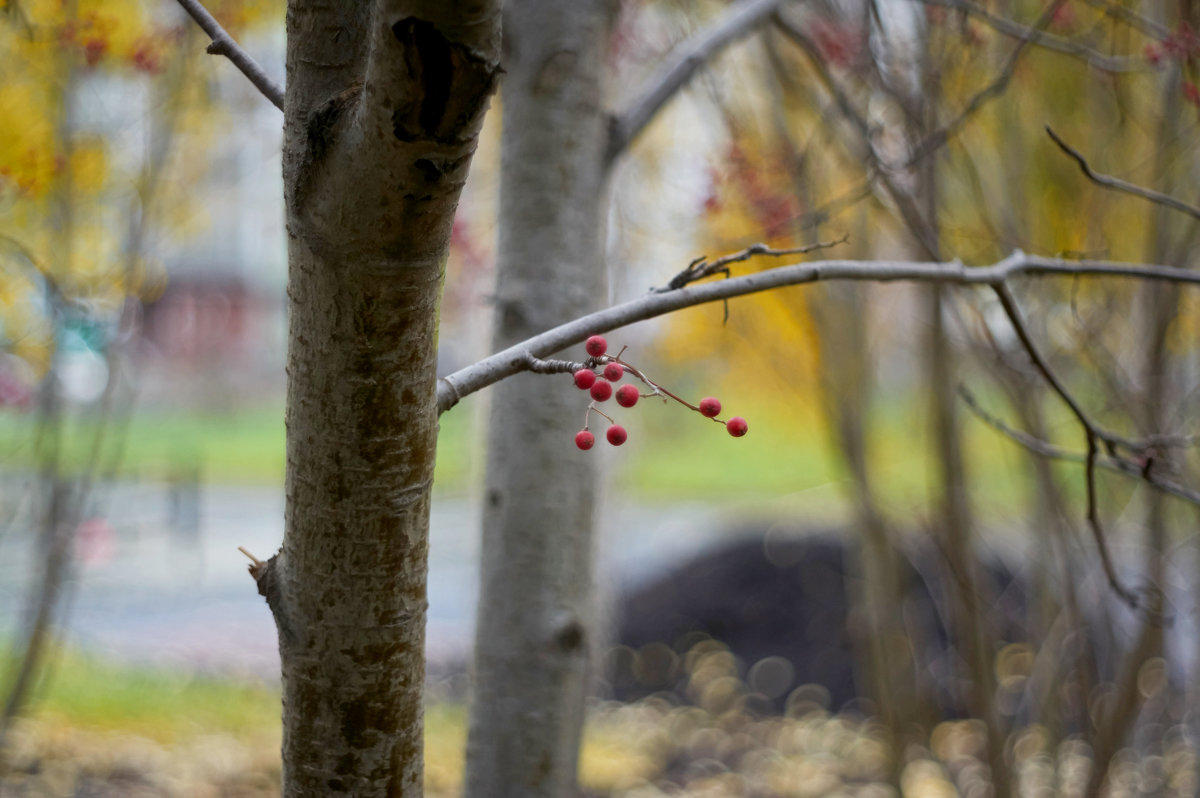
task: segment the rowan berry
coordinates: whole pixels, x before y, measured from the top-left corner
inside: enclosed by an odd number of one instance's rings
[[[704,397],[699,404],[699,410],[702,415],[709,418],[714,418],[721,412],[721,403],[716,397]]]
[[[593,399],[597,401],[605,401],[611,397],[613,392],[612,383],[605,379],[598,377],[590,389],[590,394]]]
[[[620,380],[624,374],[624,369],[619,363],[608,363],[603,370],[603,376],[610,381],[615,382]]]
[[[640,393],[637,387],[631,384],[626,384],[619,387],[616,391],[616,400],[619,405],[626,408],[633,407],[638,401],[640,397]]]
[[[748,428],[748,424],[744,418],[735,416],[726,422],[727,430],[732,437],[741,437],[747,434]]]
[[[594,435],[586,429],[577,433],[575,437],[575,443],[580,450],[588,450],[593,447],[595,440]]]
[[[586,390],[592,387],[596,380],[596,375],[594,371],[585,368],[574,372],[574,381],[576,386],[582,390]]]
[[[624,427],[614,424],[608,428],[606,435],[608,442],[615,446],[621,446],[627,439],[627,432]]]
[[[602,356],[607,350],[607,343],[604,337],[597,335],[593,335],[586,340],[585,345],[585,349],[590,356],[597,357]]]

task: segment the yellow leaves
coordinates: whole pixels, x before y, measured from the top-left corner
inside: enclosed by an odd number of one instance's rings
[[[724,309],[716,304],[676,314],[670,321],[671,331],[663,341],[664,354],[675,362],[692,364],[691,369],[706,360],[721,363],[729,382],[769,391],[777,384],[805,385],[813,379],[817,367],[816,338],[801,288],[739,298],[730,302],[730,321],[723,322]],[[747,137],[733,142],[720,172],[713,175],[715,184],[708,202],[705,227],[709,235],[703,245],[711,261],[756,241],[765,241],[776,247],[789,247],[801,243],[793,238],[794,224],[803,211],[787,179],[788,167],[780,153]],[[734,265],[735,274],[748,274],[800,259],[756,258]]]
[[[94,196],[104,188],[108,172],[107,153],[103,142],[97,138],[76,145],[71,154],[69,164],[72,189],[86,196]]]
[[[282,20],[285,9],[285,0],[216,0],[205,4],[210,12],[230,33],[235,35],[240,31],[268,22]]]
[[[204,52],[205,38],[172,1],[160,0],[21,0],[17,12],[0,16],[0,211],[0,354],[16,355],[38,376],[48,368],[60,319],[52,312],[47,297],[53,292],[98,330],[113,325],[128,295],[151,300],[161,295],[167,278],[161,263],[130,247],[131,242],[176,239],[205,225],[204,209],[196,204],[194,186],[209,174],[206,146],[228,126],[206,81],[195,79],[194,63],[213,60]],[[250,25],[283,17],[282,1],[217,0],[214,12],[236,33]],[[173,142],[163,161],[147,157],[157,141]],[[14,8],[10,0],[0,0],[0,9]],[[148,226],[131,236],[131,224]]]
[[[52,100],[42,88],[30,82],[22,82],[13,75],[0,82],[0,121],[0,156],[0,200],[10,191],[37,197],[46,191],[53,179],[55,168]]]
[[[29,24],[25,35],[17,37],[22,55],[43,67],[54,62],[69,63],[73,66],[95,67],[106,61],[130,62],[139,51],[145,48],[148,35],[154,33],[150,15],[152,7],[140,0],[79,0],[70,7],[56,0],[32,0],[22,4],[22,13]]]

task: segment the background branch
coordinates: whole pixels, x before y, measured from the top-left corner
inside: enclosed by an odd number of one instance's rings
[[[1020,37],[1016,45],[1006,59],[999,73],[989,84],[972,96],[956,117],[924,138],[917,146],[905,165],[911,167],[947,142],[969,121],[971,117],[990,101],[1002,95],[1012,78],[1021,56],[1027,47],[1051,20],[1064,1],[1057,0],[1049,4],[1037,20],[1032,28],[1028,28],[1025,35]]]
[[[1086,455],[1063,448],[1009,425],[982,407],[975,396],[964,387],[960,386],[958,394],[970,411],[983,422],[1025,449],[1044,458],[1079,464],[1086,464]],[[1169,480],[1162,479],[1152,471],[1147,470],[1144,463],[1138,463],[1122,457],[1106,456],[1095,461],[1097,467],[1139,480],[1161,492],[1200,506],[1200,492]]]
[[[1001,282],[992,285],[1015,332],[1040,373],[1069,408],[1085,432],[1087,448],[1085,467],[1087,518],[1095,540],[1105,574],[1112,590],[1128,605],[1135,609],[1138,605],[1137,596],[1121,583],[1117,575],[1106,543],[1099,513],[1095,473],[1102,431],[1100,427],[1093,422],[1055,374],[1034,343],[1021,315],[1015,299],[1005,283]]]
[[[224,56],[230,60],[273,105],[282,111],[284,107],[284,89],[272,80],[255,60],[245,52],[198,0],[177,0],[183,8],[212,40],[206,51],[211,54]]]
[[[1133,57],[1109,56],[1078,43],[1043,31],[1039,31],[995,14],[980,6],[967,0],[920,0],[927,5],[939,6],[957,11],[980,20],[1001,34],[1015,38],[1028,38],[1036,45],[1045,49],[1081,58],[1090,66],[1106,72],[1127,72],[1146,71],[1148,67],[1144,59]]]
[[[1114,177],[1096,172],[1090,166],[1082,154],[1068,144],[1048,125],[1044,129],[1060,149],[1077,162],[1085,176],[1097,184],[1110,189],[1127,193],[1187,214],[1200,220],[1200,208],[1166,194],[1142,187]]]
[[[674,95],[685,86],[702,66],[731,43],[748,34],[779,8],[783,0],[746,0],[733,6],[715,24],[680,44],[668,55],[666,63],[650,78],[627,109],[617,115],[612,122],[608,151],[609,161],[621,154]]]
[[[850,236],[846,234],[838,239],[785,249],[774,249],[763,243],[756,243],[743,250],[720,257],[713,261],[708,261],[706,256],[699,257],[671,279],[666,287],[651,289],[657,294],[681,288],[691,283],[719,273],[729,274],[729,265],[747,260],[756,256],[781,257],[789,255],[804,254],[846,243]]]

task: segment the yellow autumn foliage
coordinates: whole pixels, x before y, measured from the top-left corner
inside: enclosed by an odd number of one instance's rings
[[[1197,108],[1163,92],[1161,69],[1138,61],[1154,39],[1125,32],[1101,48],[1106,55],[1134,60],[1134,69],[1102,77],[1082,60],[1032,47],[1026,47],[998,97],[979,104],[934,157],[938,184],[936,220],[943,257],[977,265],[995,262],[1016,249],[1054,255],[1142,261],[1161,230],[1151,221],[1156,209],[1139,199],[1093,185],[1049,139],[1044,128],[1048,123],[1092,158],[1093,168],[1141,184],[1170,190],[1169,176],[1156,163],[1173,163],[1171,154],[1156,153],[1162,110],[1173,101],[1194,120]],[[741,82],[725,98],[729,149],[712,162],[713,186],[704,214],[702,250],[712,259],[760,241],[780,249],[851,234],[850,244],[808,258],[924,258],[882,188],[870,199],[836,211],[815,229],[798,226],[813,211],[865,184],[871,173],[855,144],[857,133],[841,120],[811,63],[796,49],[781,44],[773,51],[791,89],[772,88],[771,81]],[[804,392],[822,368],[816,328],[805,301],[820,287],[740,298],[730,303],[730,319],[723,325],[720,305],[700,308],[673,316],[661,356],[678,362],[721,361],[725,375],[747,393],[781,382]],[[954,122],[990,86],[995,85],[1018,42],[970,19],[953,20],[929,11],[936,23],[925,47],[937,66],[938,126]],[[880,111],[890,100],[863,87],[855,75],[831,60],[833,74],[858,110],[881,127],[872,135],[887,154],[887,127],[903,123],[899,113]],[[1049,281],[1039,284],[1042,301],[1104,299],[1131,289],[1108,281]],[[1049,32],[1061,37],[1110,25],[1103,8],[1071,3],[1049,23]],[[1182,305],[1171,341],[1195,341],[1197,303],[1189,298]],[[759,258],[732,266],[735,275],[803,260],[799,257]],[[870,316],[847,324],[875,325]],[[907,186],[914,176],[900,172],[898,179]]]
[[[205,217],[185,188],[199,180],[209,164],[196,154],[227,125],[196,65],[214,60],[204,52],[205,39],[177,5],[160,0],[24,0],[19,4],[0,2],[0,61],[5,67],[0,86],[0,351],[24,360],[33,374],[41,376],[49,368],[55,337],[52,309],[46,299],[51,293],[90,313],[101,327],[114,324],[128,294],[151,298],[161,293],[165,280],[161,267],[130,247],[131,219],[139,218],[175,231],[202,228]],[[251,2],[219,0],[208,7],[234,35],[258,23],[283,19],[283,1]],[[173,130],[188,147],[185,155],[169,152],[166,162],[155,165],[129,141],[128,132],[146,135],[152,126],[158,136]],[[131,95],[149,98],[129,108],[120,102],[106,107],[106,99]]]

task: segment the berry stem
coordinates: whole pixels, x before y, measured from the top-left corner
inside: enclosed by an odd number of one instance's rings
[[[585,414],[585,420],[584,429],[587,431],[591,412],[595,412],[605,418],[612,424],[616,423],[613,418],[601,410],[592,401],[589,405]]]
[[[620,354],[624,352],[624,347],[617,356],[606,355],[598,359],[602,361],[620,363],[629,372],[649,386],[654,392],[648,396],[659,395],[668,397],[696,412],[703,416],[698,406],[694,405],[648,378],[645,373],[633,365],[621,359]],[[712,416],[712,421],[724,424],[724,420]]]

